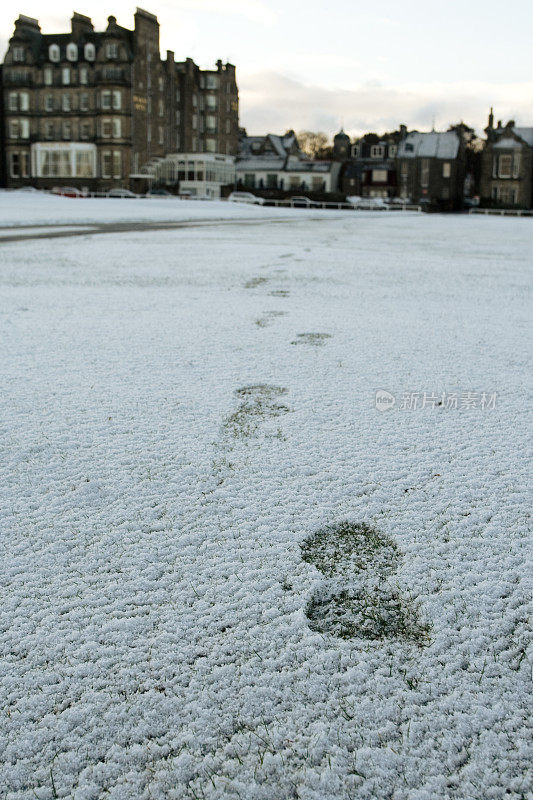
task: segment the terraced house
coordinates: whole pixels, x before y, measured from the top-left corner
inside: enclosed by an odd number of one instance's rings
[[[160,56],[158,19],[152,14],[138,7],[133,31],[120,26],[114,16],[109,16],[106,31],[96,32],[90,18],[74,12],[69,33],[43,34],[36,19],[19,15],[2,70],[5,184],[9,187],[31,184],[39,188],[67,185],[102,191],[119,185],[142,189],[149,187],[154,175],[153,166],[170,154],[186,152],[233,155],[237,152],[238,132],[238,94],[234,65],[218,62],[215,70],[200,70],[191,59],[177,63],[171,50],[164,61]]]

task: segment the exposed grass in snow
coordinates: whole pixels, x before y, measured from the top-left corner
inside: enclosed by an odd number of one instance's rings
[[[290,408],[285,404],[277,402],[278,398],[287,394],[287,388],[263,384],[258,384],[238,389],[235,394],[241,402],[237,409],[227,417],[223,425],[223,435],[241,439],[253,436],[264,421],[274,419],[289,412]]]
[[[399,565],[400,555],[395,541],[390,537],[365,522],[353,523],[348,520],[339,523],[326,526],[310,535],[301,545],[302,557],[305,562],[312,564],[327,577],[353,577],[356,573],[370,570],[374,576],[384,577],[396,571]]]
[[[297,338],[290,343],[293,345],[300,345],[304,344],[316,347],[321,347],[326,343],[327,339],[331,338],[331,334],[316,332],[305,333],[297,334]]]
[[[420,621],[419,610],[413,601],[387,586],[373,586],[371,590],[344,590],[315,594],[308,604],[306,610],[311,629],[323,633],[329,633],[344,639],[360,638],[374,640],[397,639],[422,645],[429,642],[430,625]]]

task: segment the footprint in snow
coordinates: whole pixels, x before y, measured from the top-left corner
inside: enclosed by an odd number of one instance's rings
[[[255,384],[238,389],[235,393],[240,402],[238,408],[224,421],[222,433],[235,439],[247,438],[255,434],[263,423],[283,415],[291,410],[288,406],[280,402],[280,398],[287,394],[287,388],[264,384]]]
[[[318,347],[324,346],[326,340],[332,337],[327,333],[310,332],[306,333],[297,334],[296,339],[290,343],[293,345],[301,345],[303,344]]]
[[[255,277],[250,279],[244,284],[244,288],[248,289],[252,289],[256,288],[261,285],[267,283],[268,278],[262,277]]]
[[[359,638],[373,640],[394,639],[423,644],[428,640],[430,626],[421,621],[417,604],[389,581],[400,565],[401,554],[394,540],[390,537],[365,523],[354,523],[346,521],[319,529],[301,544],[302,559],[315,566],[325,578],[307,604],[306,612],[311,630],[337,636],[344,639]]]
[[[255,322],[257,326],[262,328],[267,327],[272,324],[275,319],[282,316],[286,316],[288,312],[282,311],[268,311],[264,312],[262,317],[258,318]]]
[[[281,289],[283,290],[274,290],[270,292],[270,296],[279,297],[288,297],[290,294],[289,290]]]

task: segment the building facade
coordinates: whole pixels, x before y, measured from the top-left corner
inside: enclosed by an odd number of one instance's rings
[[[398,193],[401,198],[416,203],[424,202],[442,210],[449,210],[461,207],[463,202],[465,177],[465,159],[463,138],[455,129],[445,132],[432,132],[428,133],[410,132],[403,137],[398,147],[396,162]]]
[[[485,130],[487,138],[482,155],[480,190],[481,205],[505,208],[533,209],[533,127],[517,127],[513,119],[503,126],[501,122],[494,128],[494,117],[491,109],[488,126]]]
[[[117,185],[144,189],[146,169],[170,153],[184,152],[236,154],[238,138],[238,95],[234,65],[217,62],[216,70],[200,70],[191,59],[177,63],[169,50],[166,60],[161,59],[159,47],[159,23],[153,14],[137,8],[133,30],[123,28],[112,15],[104,32],[96,32],[89,17],[74,13],[69,34],[42,34],[37,20],[22,15],[17,19],[2,70],[4,157],[5,184],[10,188],[28,184],[41,188],[66,185],[102,192]]]
[[[351,162],[344,167],[341,182],[342,190],[346,195],[376,198],[390,198],[397,195],[397,186],[396,158],[400,141],[406,134],[406,129],[402,125],[400,130],[380,136],[374,133],[366,134],[355,141],[351,147]]]
[[[296,134],[292,130],[283,135],[250,136],[242,135],[239,142],[239,152],[236,164],[237,188],[260,192],[307,193],[327,193],[336,192],[340,167],[340,163],[335,161],[313,160],[301,151]]]

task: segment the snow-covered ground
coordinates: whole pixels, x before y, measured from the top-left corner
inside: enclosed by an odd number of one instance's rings
[[[57,225],[82,223],[147,222],[191,222],[211,220],[254,220],[287,218],[293,211],[285,208],[266,207],[223,201],[195,201],[161,197],[132,199],[114,198],[69,198],[40,192],[8,191],[0,191],[0,235],[3,228],[16,226]],[[299,208],[300,216],[315,216],[319,212]]]
[[[418,215],[319,214],[311,221],[294,210],[292,224],[238,225],[0,244],[1,428],[3,447],[0,476],[2,601],[0,609],[1,684],[0,795],[7,800],[85,800],[218,799],[265,800],[523,800],[531,796],[531,663],[527,625],[531,584],[528,554],[527,433],[530,416],[528,298],[533,232],[531,220]],[[26,216],[25,225],[82,220],[38,213]],[[377,389],[394,394],[396,405],[384,412],[374,407]],[[89,201],[57,200],[76,210]]]

